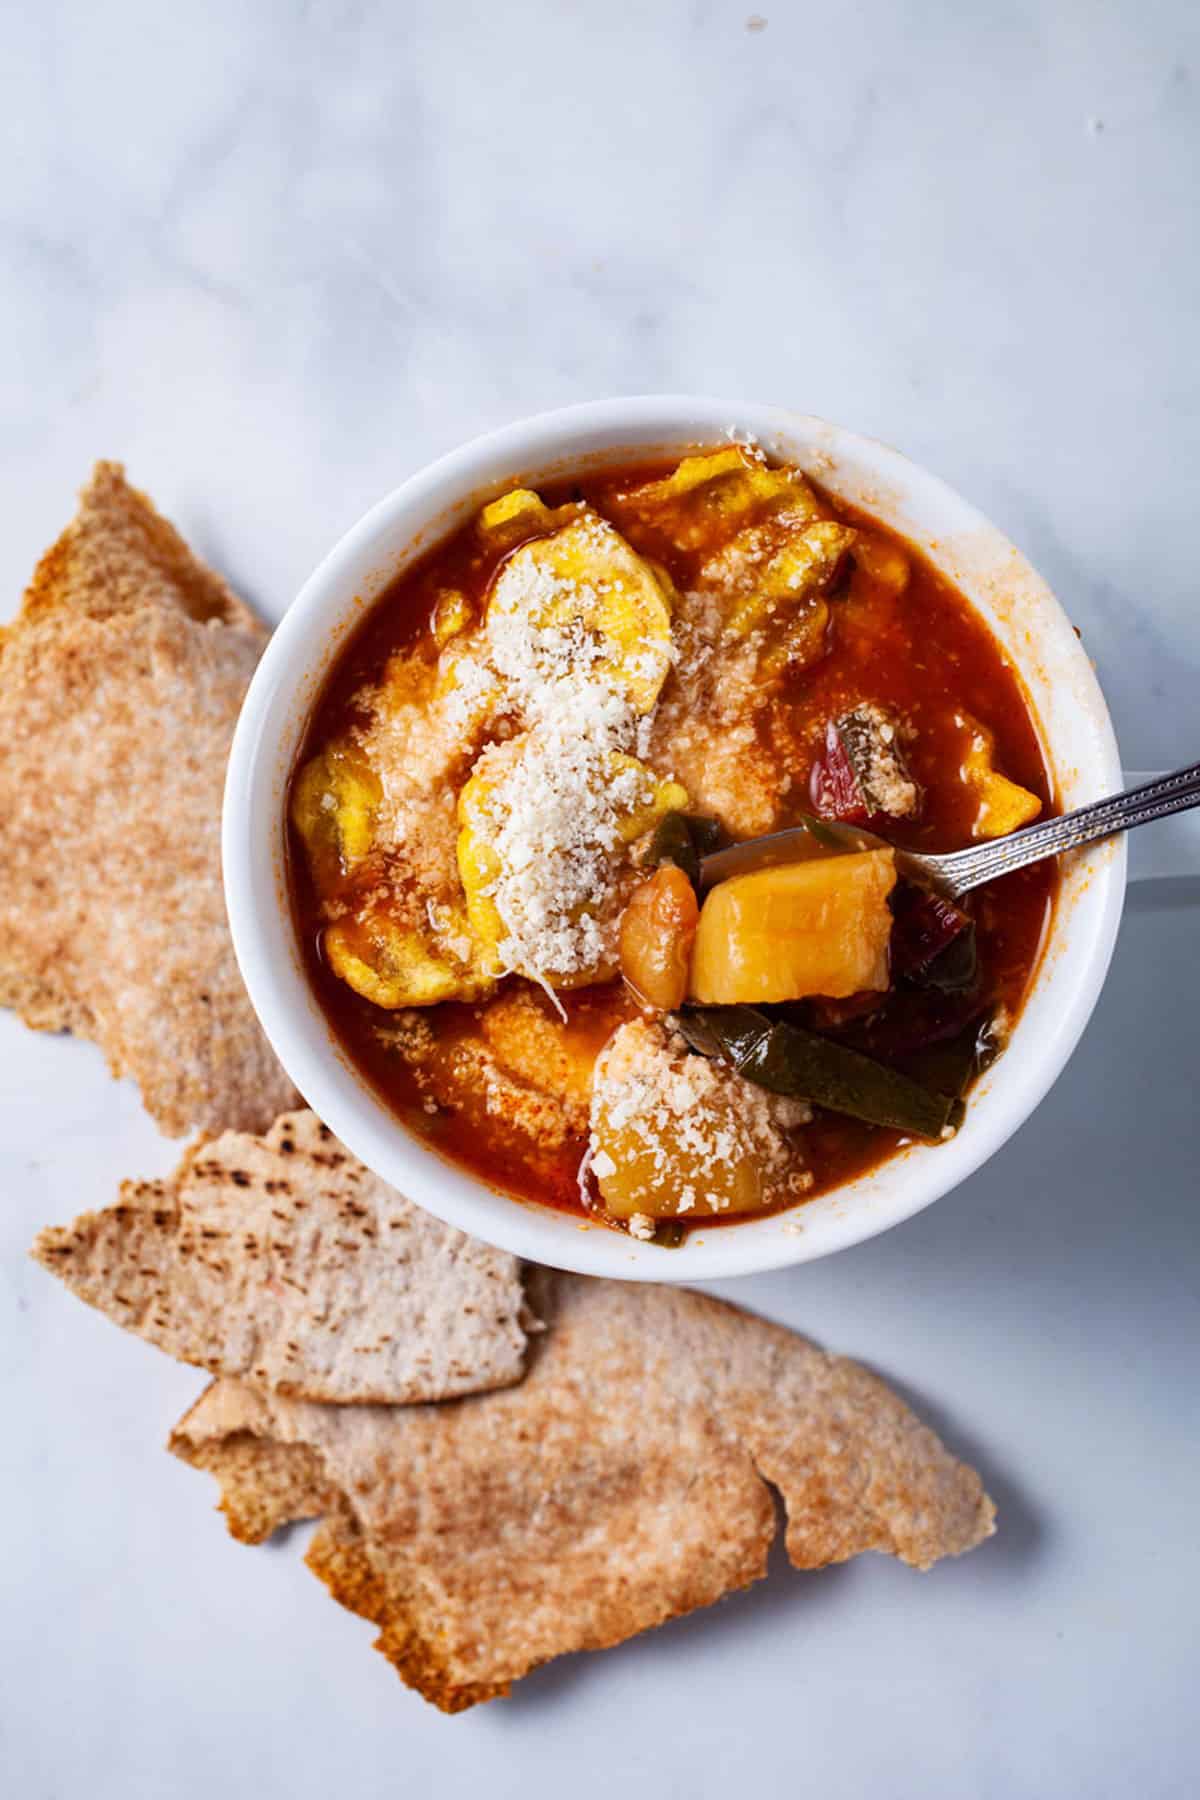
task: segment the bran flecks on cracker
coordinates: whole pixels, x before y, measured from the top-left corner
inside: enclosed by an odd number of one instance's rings
[[[517,1381],[523,1372],[529,1323],[518,1261],[423,1212],[352,1157],[310,1111],[282,1116],[263,1138],[230,1131],[194,1147],[166,1182],[125,1182],[117,1205],[40,1232],[32,1254],[80,1298],[174,1357],[228,1377],[242,1377],[277,1393],[319,1402],[404,1403],[450,1398]]]
[[[241,702],[267,633],[215,572],[205,567],[116,464],[100,463],[83,493],[77,517],[40,561],[16,621],[0,632],[0,880],[0,999],[36,1029],[71,1031],[99,1043],[114,1074],[137,1080],[146,1106],[164,1131],[265,1129],[296,1097],[256,1021],[235,963],[221,885],[219,834],[224,767]]]
[[[796,1568],[813,1569],[876,1549],[921,1569],[973,1547],[992,1533],[994,1510],[975,1472],[955,1458],[878,1377],[786,1330],[688,1290],[537,1272],[530,1299],[547,1326],[521,1385],[445,1406],[341,1407],[302,1405],[230,1380],[215,1382],[175,1429],[170,1448],[217,1477],[233,1535],[254,1542],[292,1518],[323,1516],[306,1559],[338,1600],[380,1627],[376,1646],[426,1699],[451,1712],[504,1693],[520,1676],[561,1653],[612,1645],[761,1578],[777,1526],[769,1484],[784,1498],[787,1552]]]

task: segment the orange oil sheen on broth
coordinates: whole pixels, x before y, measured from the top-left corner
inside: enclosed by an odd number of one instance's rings
[[[764,729],[792,778],[781,827],[809,809],[808,778],[828,720],[863,693],[912,721],[916,736],[906,751],[911,772],[925,792],[920,819],[888,821],[888,838],[906,848],[944,851],[970,843],[973,803],[955,776],[961,748],[949,719],[960,708],[994,732],[997,766],[1054,811],[1047,772],[1021,684],[987,628],[960,593],[915,549],[869,517],[819,493],[825,509],[900,549],[911,564],[908,586],[897,595],[859,570],[831,608],[828,652],[821,661],[791,676]],[[382,1011],[337,979],[322,958],[320,904],[301,848],[289,823],[289,882],[294,917],[310,981],[336,1043],[401,1122],[444,1155],[495,1187],[573,1214],[585,1213],[577,1179],[587,1133],[573,1135],[552,1149],[534,1145],[490,1116],[481,1095],[460,1112],[426,1113],[412,1069],[378,1035]],[[376,680],[391,653],[425,645],[437,657],[428,626],[441,588],[461,590],[481,618],[490,585],[505,556],[483,555],[471,523],[429,552],[383,591],[343,650],[318,698],[296,766],[354,721],[356,693]],[[973,898],[979,960],[990,999],[1016,1017],[1036,963],[1058,885],[1054,866],[1046,863],[1004,878]],[[669,474],[675,463],[632,464],[597,478],[538,485],[549,507],[580,498],[611,519],[635,550],[660,563],[681,589],[693,578],[698,558],[613,505],[619,490]],[[906,1141],[898,1133],[818,1110],[801,1135],[814,1197],[878,1165]],[[558,994],[574,1034],[597,1052],[617,1024],[637,1016],[637,1005],[620,981]],[[452,1002],[435,1006],[439,1046],[472,1033],[488,1003]],[[738,1223],[737,1217],[697,1219],[704,1232]]]

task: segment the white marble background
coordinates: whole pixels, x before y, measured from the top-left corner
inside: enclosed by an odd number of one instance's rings
[[[0,612],[9,611],[95,456],[119,456],[198,546],[273,617],[339,531],[406,472],[468,435],[528,411],[602,393],[684,388],[789,403],[892,440],[964,489],[1031,554],[1066,602],[1099,664],[1129,766],[1168,766],[1200,755],[1195,535],[1200,460],[1198,15],[1184,0],[848,2],[734,4],[429,4],[46,0],[5,10],[0,80]],[[0,1790],[15,1797],[286,1795],[692,1796],[737,1790],[844,1797],[1191,1796],[1200,1780],[1193,1702],[1197,1633],[1197,1190],[1195,889],[1140,889],[1096,1021],[1052,1098],[991,1167],[915,1223],[831,1262],[738,1285],[738,1298],[887,1370],[985,1471],[1001,1506],[1001,1536],[978,1555],[921,1579],[879,1558],[810,1578],[788,1576],[603,1658],[573,1659],[531,1678],[512,1701],[446,1721],[406,1691],[285,1547],[248,1552],[224,1538],[207,1483],[162,1454],[165,1431],[201,1383],[86,1312],[23,1258],[35,1227],[107,1200],[119,1175],[166,1170],[175,1157],[89,1048],[0,1027]]]

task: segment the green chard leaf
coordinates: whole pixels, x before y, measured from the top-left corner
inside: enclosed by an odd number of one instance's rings
[[[647,869],[656,868],[665,862],[671,862],[682,870],[694,887],[699,888],[701,859],[721,846],[724,834],[719,821],[712,818],[675,811],[666,814],[655,829],[643,865]]]
[[[954,1112],[954,1097],[931,1090],[859,1052],[816,1035],[792,1023],[773,1019],[752,1006],[689,1007],[675,1017],[679,1030],[693,1049],[706,1056],[721,1058],[749,1080],[773,1092],[807,1100],[826,1109],[934,1141],[940,1139]]]

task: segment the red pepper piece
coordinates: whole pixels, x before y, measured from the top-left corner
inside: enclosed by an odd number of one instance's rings
[[[820,816],[859,825],[872,825],[875,820],[915,818],[920,808],[920,793],[907,768],[899,748],[897,726],[883,708],[866,701],[827,724],[824,747],[809,781],[814,806]]]
[[[987,1001],[978,995],[963,993],[945,993],[929,990],[905,994],[903,1005],[888,1007],[874,1017],[853,1023],[838,1034],[839,1040],[885,1061],[916,1053],[954,1038],[987,1011]]]
[[[872,816],[859,780],[835,722],[827,723],[823,753],[813,766],[810,778],[810,794],[814,810],[821,817],[866,827]]]
[[[891,898],[894,918],[890,947],[890,964],[893,977],[914,975],[924,969],[971,925],[970,917],[964,910],[946,898],[908,882],[900,882]]]

